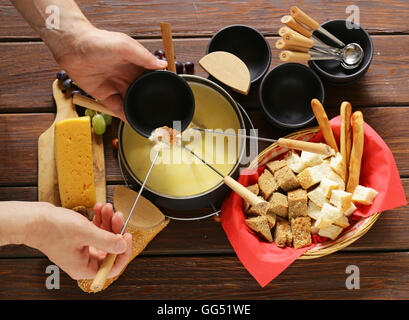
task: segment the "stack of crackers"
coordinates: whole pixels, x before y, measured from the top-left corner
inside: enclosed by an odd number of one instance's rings
[[[257,184],[246,187],[252,192],[268,202],[268,210],[261,212],[244,201],[244,210],[248,227],[264,239],[275,244],[280,247],[291,246],[298,249],[312,244],[312,233],[335,240],[345,228],[350,225],[349,218],[357,208],[355,204],[371,205],[378,192],[373,189],[359,185],[359,180],[364,141],[363,120],[362,112],[358,111],[351,116],[351,106],[347,101],[341,104],[341,115],[342,121],[340,143],[340,152],[337,145],[327,116],[319,100],[313,99],[311,103],[325,141],[335,151],[329,156],[304,151],[300,154],[293,151],[288,152],[285,159],[267,162],[264,172],[260,175]]]

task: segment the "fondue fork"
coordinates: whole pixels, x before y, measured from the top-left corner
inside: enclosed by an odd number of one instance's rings
[[[323,143],[315,143],[304,141],[292,139],[287,139],[283,138],[275,139],[264,138],[256,136],[251,136],[243,134],[236,134],[223,132],[210,129],[194,128],[194,130],[216,134],[219,134],[229,136],[234,136],[263,141],[275,143],[282,147],[285,147],[289,149],[293,149],[306,151],[314,153],[321,154],[327,156],[333,155],[334,151],[327,145]]]
[[[112,254],[108,253],[105,258],[98,271],[91,285],[91,290],[96,291],[102,290],[103,286],[104,286],[109,273],[111,270],[117,256],[116,254]],[[123,235],[134,211],[147,181],[149,177],[155,163],[161,150],[159,150],[156,154],[149,169],[147,173],[144,181],[140,189],[132,207],[119,235]]]

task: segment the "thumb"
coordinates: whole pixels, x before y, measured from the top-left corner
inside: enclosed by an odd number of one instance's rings
[[[135,40],[131,38],[130,40],[131,44],[127,53],[127,57],[128,61],[134,64],[149,70],[163,69],[167,67],[167,62],[163,60],[158,59],[144,47],[139,43]]]
[[[106,231],[98,227],[91,223],[87,227],[89,228],[84,228],[82,237],[84,242],[89,245],[103,251],[114,254],[120,254],[125,252],[127,247],[126,241],[123,239],[122,235]]]

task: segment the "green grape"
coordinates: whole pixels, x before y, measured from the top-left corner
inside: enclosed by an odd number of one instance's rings
[[[112,116],[102,113],[102,117],[103,116],[105,120],[106,126],[110,126],[112,122]]]
[[[103,135],[105,133],[106,129],[106,125],[104,117],[100,114],[96,114],[92,119],[92,125],[95,133],[99,135]]]
[[[92,119],[96,114],[96,112],[92,110],[88,109],[86,109],[85,114],[85,115],[90,117]]]

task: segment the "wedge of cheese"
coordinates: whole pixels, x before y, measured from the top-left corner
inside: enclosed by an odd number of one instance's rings
[[[96,200],[96,195],[93,164],[91,128],[91,124],[90,117],[83,117],[64,120],[57,123],[55,129],[55,145],[59,190],[62,206],[71,209],[77,206],[83,206],[89,208],[94,207]]]

